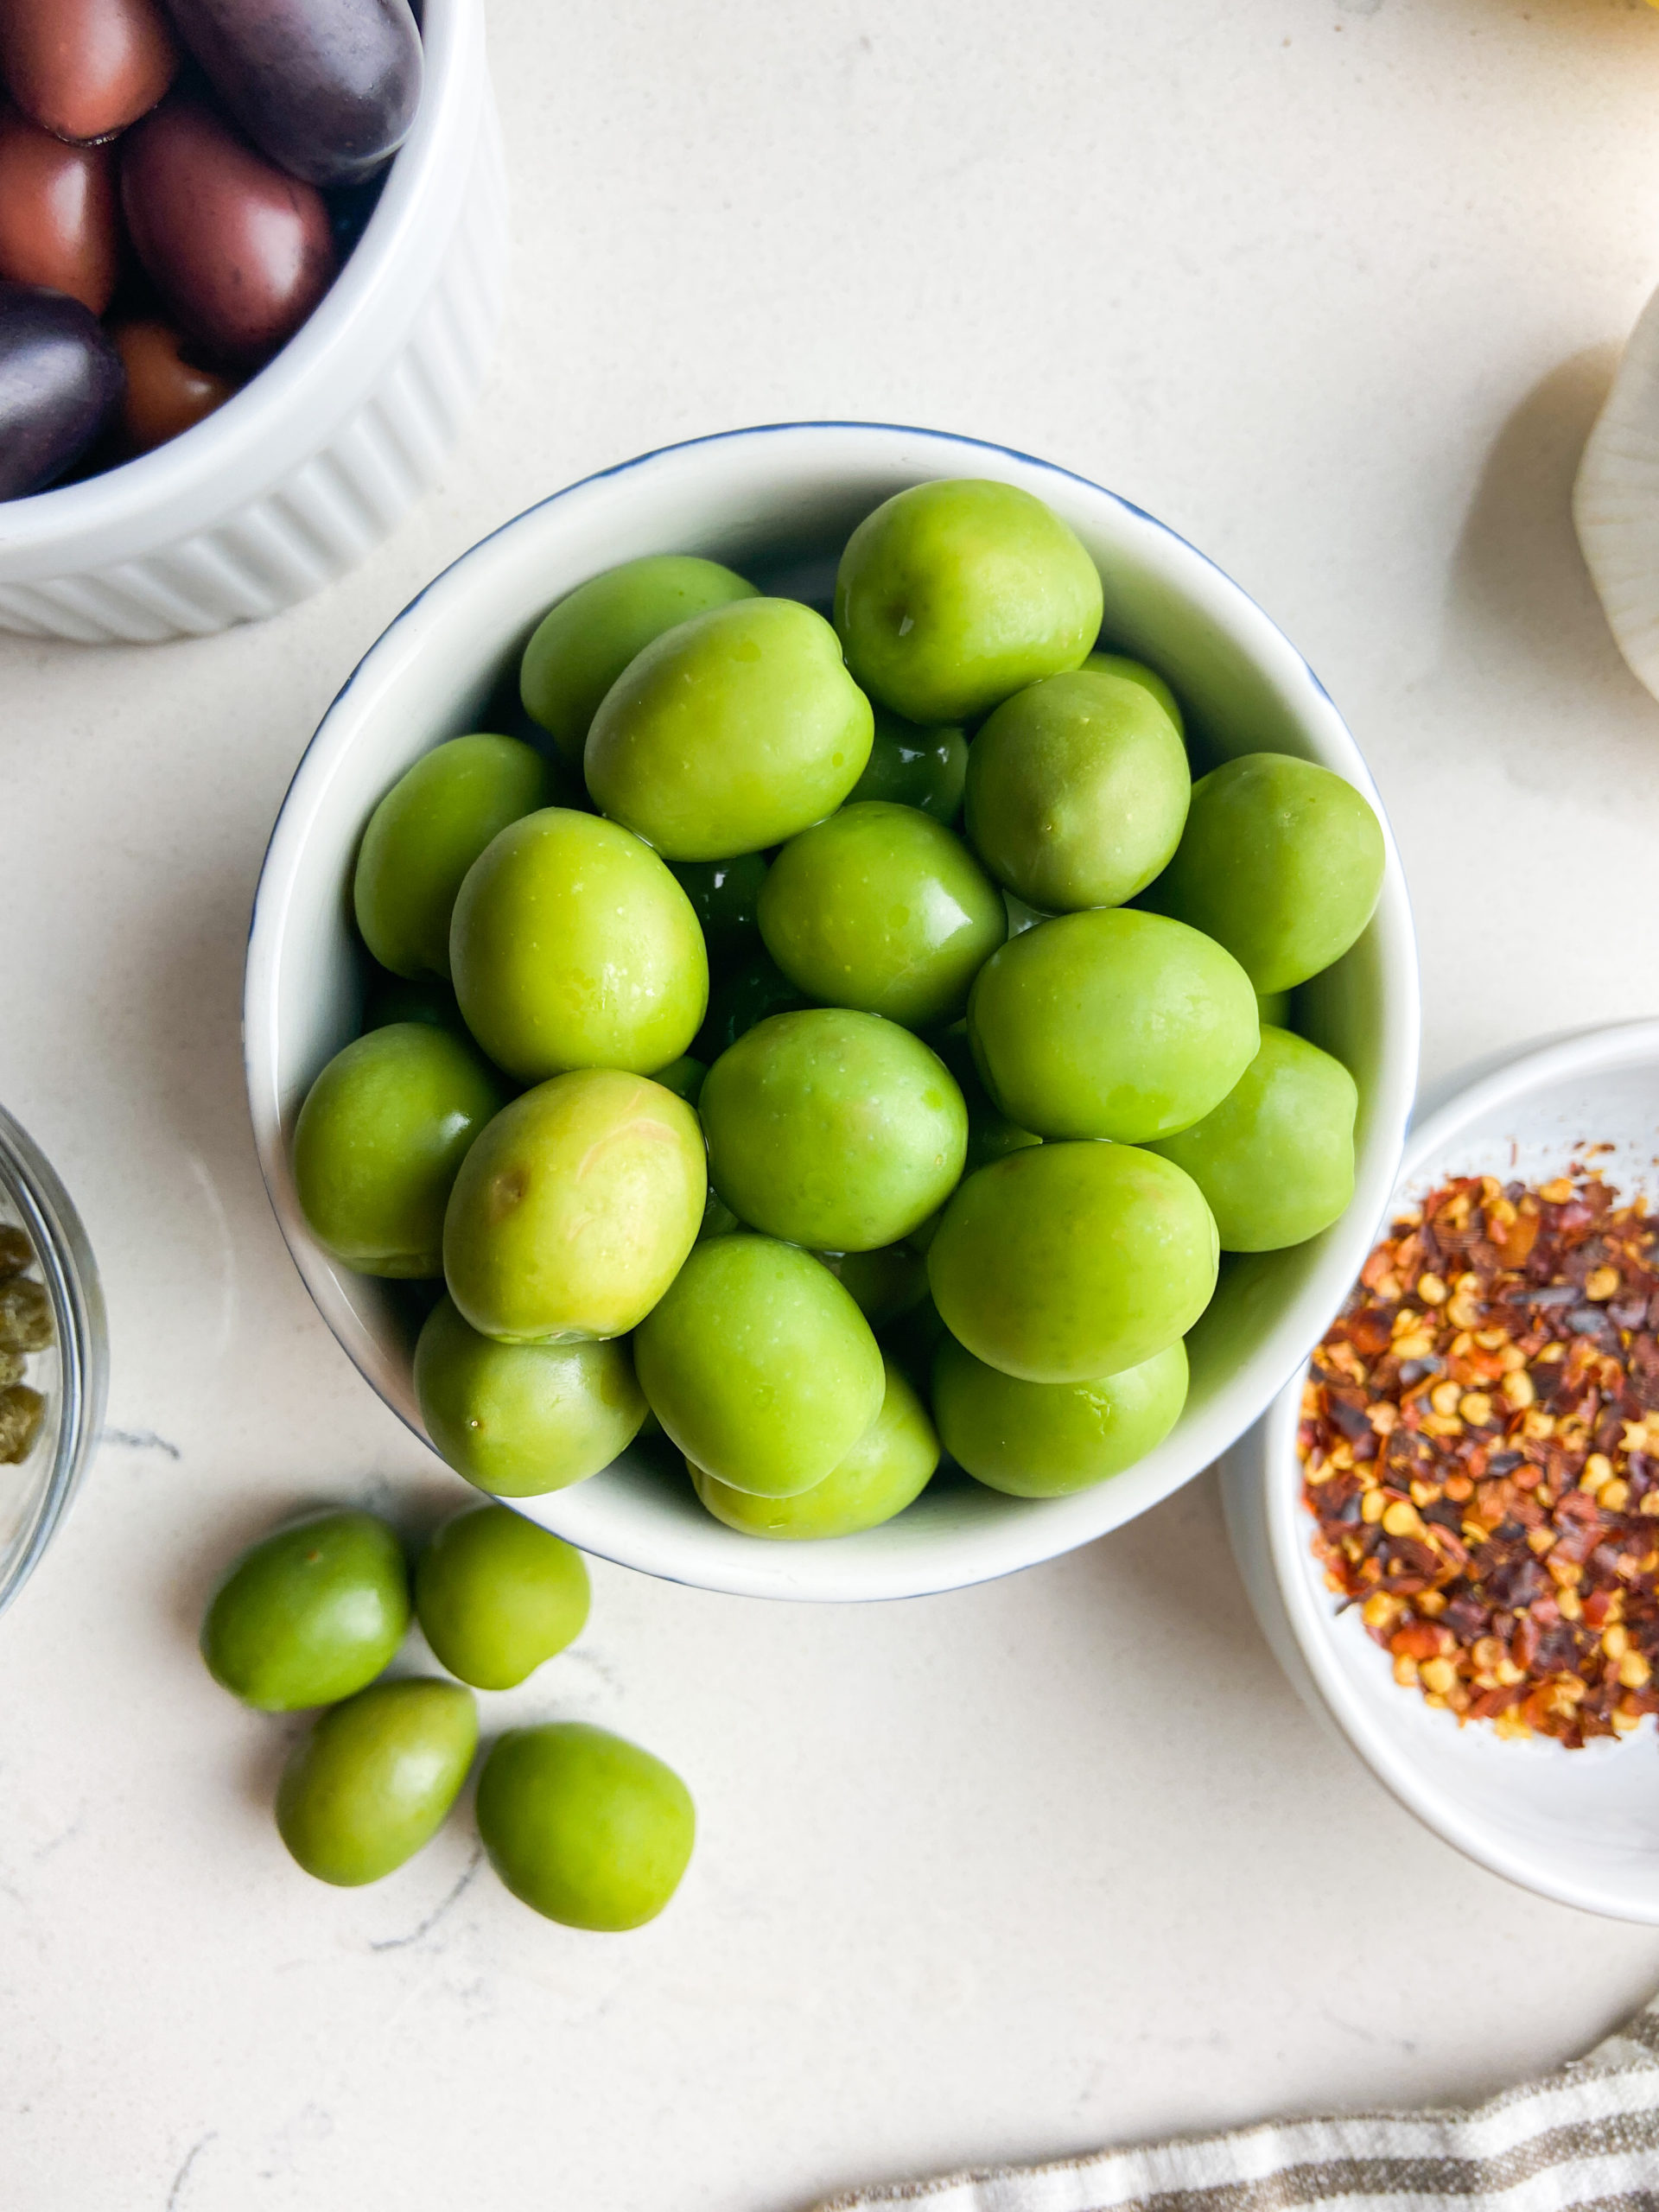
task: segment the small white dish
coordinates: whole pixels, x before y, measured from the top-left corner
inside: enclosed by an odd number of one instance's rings
[[[1223,1496],[1232,1546],[1260,1623],[1287,1674],[1315,1714],[1332,1721],[1382,1783],[1430,1828],[1483,1866],[1542,1896],[1612,1917],[1659,1925],[1659,1741],[1649,1722],[1624,1739],[1597,1739],[1578,1751],[1541,1739],[1504,1741],[1481,1723],[1464,1725],[1394,1682],[1388,1655],[1366,1635],[1357,1606],[1339,1614],[1311,1546],[1315,1522],[1305,1505],[1296,1440],[1305,1368],[1223,1464]],[[1649,1020],[1580,1034],[1530,1049],[1459,1085],[1412,1128],[1395,1202],[1411,1204],[1453,1175],[1484,1173],[1541,1182],[1568,1168],[1581,1146],[1607,1144],[1596,1162],[1622,1196],[1659,1196],[1659,1020]]]
[[[925,430],[832,422],[742,430],[652,454],[578,484],[517,518],[464,556],[394,621],[358,668],[311,741],[277,818],[257,895],[246,969],[243,1039],[254,1133],[273,1206],[296,1261],[324,1317],[370,1383],[418,1434],[406,1310],[385,1285],[339,1268],[310,1237],[293,1191],[289,1141],[300,1104],[321,1066],[359,1030],[360,981],[350,923],[350,882],[361,826],[380,797],[413,760],[441,740],[470,728],[545,608],[589,576],[634,556],[678,550],[721,560],[772,589],[822,601],[850,530],[882,499],[912,482],[950,476],[993,477],[1023,486],[1052,505],[1089,546],[1106,580],[1105,634],[1165,671],[1186,704],[1197,741],[1216,757],[1269,747],[1323,763],[1382,805],[1354,741],[1316,677],[1267,616],[1207,559],[1145,512],[1063,469],[976,441]],[[522,1503],[523,1510],[586,1550],[672,1580],[746,1594],[838,1600],[907,1596],[963,1586],[1053,1557],[1133,1519],[1209,1465],[1263,1409],[1313,1344],[1362,1262],[1394,1182],[1415,1081],[1419,1014],[1415,948],[1402,873],[1391,839],[1380,905],[1361,941],[1305,994],[1314,1033],[1350,1065],[1360,1090],[1356,1196],[1341,1222],[1297,1249],[1228,1262],[1215,1300],[1192,1337],[1192,1385],[1184,1417],[1165,1443],[1131,1470],[1079,1496],[1043,1502],[1014,1499],[963,1479],[939,1484],[887,1526],[833,1542],[775,1543],[734,1533],[703,1511],[683,1476],[638,1451],[581,1485]]]
[[[419,111],[360,239],[318,308],[271,362],[213,416],[168,444],[99,475],[0,505],[0,629],[87,642],[154,641],[264,618],[318,591],[365,556],[434,480],[480,387],[502,312],[508,238],[505,166],[486,57],[483,0],[427,0],[422,14],[426,67]]]

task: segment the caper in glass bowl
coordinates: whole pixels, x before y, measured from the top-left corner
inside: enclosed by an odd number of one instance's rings
[[[0,1611],[12,1600],[43,1554],[74,1494],[101,1430],[107,1375],[106,1321],[96,1266],[79,1218],[55,1173],[23,1129],[0,1107]]]

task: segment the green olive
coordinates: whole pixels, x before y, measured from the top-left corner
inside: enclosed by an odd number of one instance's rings
[[[1202,1194],[1189,1175],[1154,1154],[1122,1143],[1060,1142],[1016,1151],[965,1179],[954,1196],[927,1255],[931,1294],[946,1328],[977,1357],[1008,1375],[1045,1383],[1089,1382],[1141,1363],[1184,1335],[1205,1308],[1215,1287],[1219,1257],[1216,1228]]]
[[[924,1256],[906,1242],[866,1251],[824,1253],[818,1255],[850,1294],[873,1329],[879,1331],[921,1302],[928,1294]]]
[[[683,1055],[702,1024],[709,988],[706,950],[691,903],[662,861],[628,830],[598,817],[549,807],[515,823],[498,836],[470,869],[456,899],[451,930],[451,962],[456,994],[468,1027],[494,1062],[526,1082],[582,1067],[604,1066],[648,1073]]]
[[[1030,493],[1000,482],[964,480],[918,484],[887,500],[857,526],[843,551],[836,582],[835,618],[854,675],[875,702],[925,727],[974,721],[1027,683],[1079,666],[1097,637],[1103,610],[1102,581],[1085,547],[1052,511]]]
[[[520,671],[520,691],[525,711],[553,736],[562,759],[580,765],[589,725],[606,694],[639,652],[667,630],[710,608],[756,595],[753,587],[726,568],[696,556],[669,555],[637,558],[589,580],[557,603],[542,620],[526,646]]]
[[[1030,685],[995,710],[979,730],[972,747],[967,779],[966,823],[969,838],[996,880],[1034,909],[1055,912],[1118,906],[1136,895],[1166,867],[1179,843],[1192,782],[1185,750],[1174,722],[1143,685],[1087,668]]]
[[[308,1227],[332,1255],[361,1274],[395,1278],[430,1278],[442,1274],[441,1246],[445,1208],[460,1166],[472,1144],[504,1102],[505,1088],[467,1040],[447,1030],[420,1022],[401,1022],[371,1031],[342,1049],[321,1071],[308,1094],[296,1124],[292,1160],[296,1190]]]
[[[967,736],[959,727],[920,728],[879,706],[874,709],[874,734],[869,761],[849,796],[850,801],[880,800],[915,807],[949,825],[961,811],[969,756]]]
[[[409,1583],[401,1545],[387,1524],[361,1510],[332,1509],[306,1516],[259,1541],[242,1554],[219,1586],[206,1613],[200,1642],[203,1658],[215,1680],[245,1702],[264,1711],[285,1712],[334,1702],[362,1688],[384,1669],[402,1642],[410,1618]]]
[[[901,1240],[946,1198],[961,1174],[967,1135],[966,1111],[958,1088],[938,1057],[906,1029],[868,1013],[823,1008],[772,1016],[741,1037],[711,1068],[699,1101],[714,1185],[742,1220],[768,1234],[819,1250],[868,1250]]]
[[[684,1784],[670,1767],[639,1746],[587,1723],[558,1722],[510,1730],[500,1738],[486,1760],[476,1796],[479,1830],[492,1864],[506,1887],[531,1909],[563,1925],[595,1931],[621,1931],[641,1926],[661,1912],[677,1887],[692,1854],[696,1810]]]
[[[807,1002],[793,982],[785,976],[758,941],[754,951],[717,978],[712,985],[708,1015],[695,1044],[698,1056],[712,1064],[735,1041],[771,1014],[802,1009]]]
[[[1103,651],[1092,652],[1083,664],[1084,669],[1115,677],[1140,685],[1167,714],[1179,736],[1185,737],[1185,717],[1176,696],[1166,680],[1149,666],[1135,659]]]
[[[445,1274],[454,1305],[474,1329],[508,1343],[561,1343],[624,1335],[650,1311],[673,1280],[698,1233],[706,1193],[705,1147],[696,1116],[683,1099],[645,1077],[605,1070],[585,1070],[553,1078],[521,1096],[490,1122],[455,1179],[442,1232]]]
[[[961,1088],[969,1118],[969,1132],[963,1171],[965,1175],[1010,1152],[1041,1143],[1042,1138],[1011,1122],[991,1103],[975,1062],[966,1022],[957,1022],[928,1039]]]
[[[468,1508],[442,1524],[429,1540],[417,1563],[414,1586],[416,1616],[433,1653],[449,1672],[478,1689],[501,1690],[513,1688],[575,1640],[587,1621],[590,1600],[589,1578],[581,1552],[507,1507],[486,1505]]]
[[[929,1028],[961,1014],[976,973],[1007,936],[1007,912],[1000,892],[964,844],[950,830],[914,807],[877,802],[852,803],[791,841],[779,854],[760,895],[760,931],[777,964],[810,999],[883,1016],[912,1028]]]
[[[1285,754],[1257,752],[1229,760],[1194,785],[1185,830],[1173,861],[1146,893],[1147,905],[1188,923],[1224,944],[1245,969],[1255,990],[1266,995],[1289,989],[1332,964],[1359,938],[1375,908],[1383,879],[1386,850],[1381,824],[1365,798],[1342,778],[1314,764]]]
[[[404,977],[450,976],[449,924],[456,895],[469,868],[502,829],[551,800],[552,785],[548,764],[531,747],[505,735],[471,734],[443,742],[417,760],[378,804],[363,835],[353,878],[353,905],[359,929],[371,953],[386,969]]]
[[[1222,947],[1197,931],[1160,916],[1121,908],[1058,916],[1014,938],[987,963],[974,983],[968,1025],[976,1062],[993,1102],[1014,1125],[1051,1138],[1097,1138],[1136,1144],[1168,1135],[1203,1117],[1226,1096],[1255,1055],[1260,1041],[1255,998],[1243,969]]]
[[[696,1464],[737,1488],[774,1497],[808,1490],[830,1473],[876,1417],[885,1389],[881,1357],[868,1324],[849,1294],[815,1257],[792,1245],[747,1233],[733,1233],[701,1243],[635,1335],[635,1366],[647,1399],[670,1439]]]
[[[508,1344],[480,1334],[464,1319],[447,1296],[429,1314],[416,1346],[414,1379],[422,1416],[434,1446],[454,1471],[490,1495],[514,1497],[544,1494],[579,1482],[610,1465],[637,1434],[645,1411],[626,1343],[617,1338],[556,1344]]]
[[[728,860],[674,861],[671,869],[690,900],[704,935],[711,966],[727,967],[753,956],[760,948],[757,905],[766,874],[766,860],[760,853],[749,853]]]
[[[891,1520],[919,1496],[938,1464],[939,1441],[923,1401],[893,1360],[885,1362],[885,1394],[880,1414],[840,1463],[810,1491],[789,1497],[758,1497],[735,1489],[688,1461],[688,1471],[704,1508],[726,1525],[743,1534],[784,1541],[823,1540],[856,1534]]]
[[[653,1072],[653,1080],[682,1098],[695,1108],[708,1071],[708,1064],[689,1053]]]
[[[1224,1251],[1271,1251],[1304,1242],[1338,1219],[1353,1195],[1357,1087],[1348,1070],[1334,1058],[1287,1031],[1270,1027],[1262,1029],[1260,1052],[1229,1096],[1199,1122],[1152,1147],[1185,1169],[1202,1190],[1215,1217]]]
[[[282,1777],[276,1801],[276,1821],[283,1840],[300,1867],[317,1878],[343,1887],[378,1880],[405,1862],[437,1833],[463,1786],[479,1739],[476,1707],[470,1692],[454,1684],[417,1678],[378,1683],[327,1712],[292,1753]]]
[[[601,808],[671,860],[706,861],[761,850],[782,842],[832,811],[849,794],[868,761],[874,728],[870,705],[847,672],[834,631],[813,610],[792,600],[751,599],[714,610],[667,633],[641,652],[607,696],[589,731],[584,758],[588,786]]]
[[[990,1488],[1022,1498],[1068,1496],[1124,1471],[1156,1447],[1173,1429],[1185,1406],[1188,1376],[1185,1347],[1179,1339],[1142,1363],[1096,1381],[1057,1384],[1021,1380],[989,1367],[947,1335],[934,1356],[932,1402],[944,1446],[969,1473]]]

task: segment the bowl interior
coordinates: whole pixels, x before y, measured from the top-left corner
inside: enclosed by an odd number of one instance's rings
[[[350,875],[361,824],[388,785],[430,745],[474,727],[546,607],[585,578],[630,556],[676,549],[732,564],[770,589],[823,603],[844,539],[870,509],[907,484],[944,475],[992,476],[1022,485],[1051,502],[1087,543],[1106,580],[1105,635],[1166,671],[1190,710],[1196,747],[1206,759],[1273,747],[1324,762],[1380,802],[1351,739],[1308,668],[1246,595],[1169,531],[1114,496],[1058,469],[971,441],[879,426],[822,424],[732,434],[647,456],[548,499],[472,550],[393,623],[351,680],[313,740],[278,819],[258,892],[250,950],[245,1031],[252,1116],[275,1209],[302,1272],[341,1343],[384,1398],[419,1432],[410,1376],[410,1314],[395,1293],[336,1268],[309,1237],[293,1197],[287,1141],[309,1081],[359,1026],[359,976],[349,920]],[[585,1548],[675,1579],[753,1593],[832,1598],[899,1595],[958,1586],[1051,1556],[1128,1520],[1203,1468],[1258,1415],[1312,1344],[1360,1262],[1393,1181],[1415,1074],[1417,1007],[1414,950],[1400,867],[1392,846],[1378,915],[1351,953],[1305,992],[1304,1026],[1348,1063],[1359,1084],[1358,1185],[1351,1212],[1322,1237],[1294,1251],[1227,1265],[1217,1299],[1192,1338],[1192,1394],[1180,1425],[1157,1452],[1098,1489],[1064,1501],[1014,1501],[961,1478],[938,1480],[907,1513],[880,1529],[824,1545],[770,1544],[729,1532],[702,1511],[677,1466],[641,1449],[575,1489],[522,1503],[526,1512]]]
[[[1339,1615],[1310,1546],[1315,1523],[1303,1503],[1295,1442],[1300,1379],[1273,1409],[1267,1441],[1271,1535],[1281,1589],[1301,1650],[1338,1721],[1382,1778],[1432,1826],[1486,1865],[1547,1894],[1620,1916],[1659,1923],[1659,1763],[1651,1719],[1624,1739],[1598,1739],[1573,1751],[1548,1739],[1503,1740],[1481,1724],[1465,1726],[1395,1683],[1388,1655],[1365,1634],[1357,1607]],[[1485,1173],[1540,1182],[1565,1171],[1590,1143],[1608,1145],[1597,1163],[1623,1196],[1659,1198],[1659,1023],[1642,1023],[1530,1053],[1456,1096],[1413,1136],[1397,1198],[1413,1203],[1452,1175]]]

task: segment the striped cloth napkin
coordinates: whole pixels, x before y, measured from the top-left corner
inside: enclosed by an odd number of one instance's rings
[[[880,2206],[915,2205],[931,2212],[1291,2212],[1292,2208],[1339,2206],[1343,2212],[1659,2212],[1659,1999],[1583,2059],[1471,2109],[1369,2114],[1265,2125],[1231,2133],[1098,2154],[1029,2169],[1004,2168],[836,2196],[817,2212],[872,2212]]]

